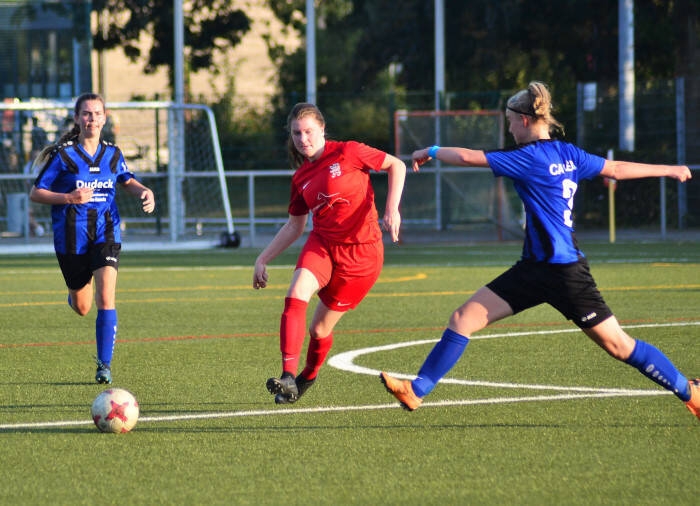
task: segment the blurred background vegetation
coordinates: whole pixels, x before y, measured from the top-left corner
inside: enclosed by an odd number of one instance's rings
[[[615,100],[618,84],[618,0],[580,0],[529,2],[524,0],[444,0],[445,24],[445,96],[441,97],[443,110],[501,109],[507,96],[536,79],[551,84],[558,118],[565,124],[569,141],[577,139],[577,84],[596,81],[600,95]],[[424,110],[434,109],[434,1],[420,0],[325,0],[316,2],[316,32],[317,102],[326,117],[328,134],[337,139],[357,139],[392,153],[394,147],[392,116],[397,109]],[[229,87],[209,104],[215,111],[227,170],[278,168],[285,163],[284,140],[286,114],[294,103],[305,100],[306,22],[306,0],[266,0],[266,4],[282,24],[282,35],[291,35],[303,42],[292,52],[273,34],[266,38],[269,55],[277,69],[278,91],[265,108],[250,108],[235,87],[245,76],[231,76]],[[634,2],[634,27],[635,75],[638,98],[637,131],[643,138],[637,145],[645,147],[644,132],[658,138],[659,105],[673,118],[673,94],[658,92],[677,76],[685,76],[692,83],[686,94],[694,96],[700,64],[698,30],[700,0],[648,0]],[[139,33],[148,29],[155,37],[144,69],[147,73],[172,64],[172,0],[92,0],[93,11],[109,14],[107,28],[92,35],[95,49],[120,48],[137,58]],[[207,68],[217,73],[211,54],[236,45],[251,27],[245,3],[222,0],[193,0],[185,10],[185,43],[188,49],[188,72]],[[587,134],[585,148],[602,154],[617,144],[617,102],[602,110]],[[662,145],[662,160],[675,153],[675,141],[667,153]],[[639,153],[644,157],[659,157],[658,146],[653,153]],[[644,115],[645,99],[651,112]],[[124,11],[132,13],[124,24]]]
[[[444,0],[445,92],[440,98],[441,110],[502,110],[506,99],[533,79],[548,82],[553,92],[556,117],[566,126],[566,138],[603,157],[612,149],[616,159],[700,165],[700,47],[699,38],[700,0],[647,0],[634,2],[635,152],[619,152],[618,102],[618,9],[620,0],[578,0],[531,2],[521,0]],[[306,0],[190,0],[184,3],[185,85],[187,103],[204,103],[214,110],[226,171],[286,169],[286,115],[295,102],[306,101]],[[395,154],[394,112],[432,110],[435,104],[434,2],[423,0],[316,0],[316,101],[326,117],[328,137],[336,139],[355,139]],[[74,19],[75,24],[90,23],[86,5],[98,16],[98,30],[85,31],[96,51],[119,49],[133,61],[144,62],[143,73],[167,69],[173,83],[173,0],[69,0],[65,2],[30,2],[16,15],[30,17],[38,5]],[[234,64],[216,58],[239,44],[252,28],[253,4],[269,9],[274,14],[275,28],[267,25],[266,48],[275,70],[276,91],[264,105],[253,105],[240,89],[248,76],[236,72]],[[624,182],[626,191],[618,192],[620,225],[659,221],[658,180]],[[578,195],[579,223],[597,226],[605,223],[607,190],[602,179],[583,184]],[[202,71],[225,77],[227,85],[206,97],[187,95],[188,75]],[[583,83],[596,83],[595,107],[582,115],[580,90]],[[687,186],[689,216],[700,216],[700,194],[693,180]],[[667,185],[671,213],[676,212],[677,186]],[[683,101],[679,107],[679,78],[683,78]],[[680,160],[679,138],[684,139],[684,160]],[[140,42],[144,33],[152,43],[146,49]],[[300,41],[292,48],[284,42],[290,39]],[[134,100],[158,97],[133,96]],[[506,133],[505,144],[513,143]],[[460,144],[471,145],[467,137]]]

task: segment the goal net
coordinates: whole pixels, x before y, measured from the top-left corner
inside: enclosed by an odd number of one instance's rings
[[[118,145],[122,151],[128,166],[137,178],[153,190],[156,197],[156,210],[152,216],[142,213],[139,201],[123,192],[116,192],[126,242],[134,235],[148,241],[155,239],[174,242],[209,237],[220,245],[237,246],[241,239],[234,228],[229,197],[214,116],[208,106],[193,104],[176,105],[169,102],[125,102],[107,104],[107,122],[103,130],[104,138]],[[3,119],[2,144],[0,148],[0,233],[5,237],[37,237],[42,232],[50,236],[50,206],[29,204],[27,194],[36,175],[31,172],[31,162],[36,153],[32,148],[39,138],[54,143],[72,124],[74,102],[32,100],[27,102],[6,102],[0,105]]]
[[[494,178],[490,169],[454,167],[434,161],[423,166],[418,174],[409,170],[403,199],[402,212],[405,224],[422,224],[439,230],[462,229],[500,240],[522,236],[522,206],[511,185],[500,178]],[[504,144],[504,119],[502,111],[490,110],[473,111],[396,111],[394,118],[395,143],[397,155],[409,164],[412,151],[431,145],[459,146],[485,150],[501,148]]]

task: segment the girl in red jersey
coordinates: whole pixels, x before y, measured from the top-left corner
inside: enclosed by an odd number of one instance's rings
[[[296,171],[292,179],[288,220],[255,261],[253,284],[254,289],[264,288],[268,282],[267,264],[295,242],[304,232],[308,214],[312,213],[313,227],[299,256],[286,297],[280,325],[280,347],[282,355],[282,376],[268,379],[266,385],[278,404],[293,403],[314,383],[319,370],[332,346],[334,328],[346,311],[355,308],[367,294],[379,276],[383,263],[383,241],[369,175],[370,170],[386,170],[388,174],[388,190],[383,225],[390,234],[393,242],[397,242],[401,220],[399,206],[406,173],[406,164],[392,155],[355,141],[338,142],[325,139],[325,121],[319,109],[313,104],[301,103],[294,106],[288,117],[287,126],[289,133],[288,148],[291,164]],[[296,376],[306,332],[306,310],[312,295],[317,292],[320,299],[309,328],[310,338],[304,370]]]

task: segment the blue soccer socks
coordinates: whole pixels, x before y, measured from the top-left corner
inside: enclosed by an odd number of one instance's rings
[[[117,325],[117,312],[115,308],[108,310],[98,310],[96,321],[96,333],[97,357],[104,365],[109,365],[111,362],[116,341]]]
[[[640,340],[636,340],[633,352],[625,362],[639,370],[645,376],[664,388],[675,394],[678,398],[687,403],[692,398],[688,380],[661,351],[652,345]],[[438,383],[460,359],[469,341],[468,337],[459,334],[447,328],[441,338],[432,349],[418,373],[417,377],[410,383],[415,395],[421,398],[430,393]]]
[[[636,344],[631,356],[624,362],[636,368],[645,376],[673,393],[678,397],[685,402],[689,401],[691,394],[689,387],[688,381],[659,349],[643,341],[636,340]]]
[[[438,382],[456,363],[462,355],[469,341],[468,338],[449,329],[445,329],[441,339],[436,344],[429,354],[420,370],[416,379],[412,381],[412,387],[415,394],[419,397],[423,397],[432,391]]]

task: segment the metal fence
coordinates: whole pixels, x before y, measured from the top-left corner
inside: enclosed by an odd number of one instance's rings
[[[119,145],[130,169],[156,193],[156,211],[153,216],[143,215],[138,200],[117,191],[117,201],[125,233],[155,237],[175,243],[184,239],[192,228],[195,235],[201,231],[201,222],[210,219],[220,222],[220,236],[230,238],[234,231],[230,204],[215,119],[209,107],[196,104],[177,105],[165,102],[106,103],[109,126],[103,129],[103,134]],[[0,151],[0,239],[35,238],[50,234],[50,206],[30,205],[27,195],[36,173],[32,163],[37,153],[36,138],[42,138],[44,143],[56,142],[65,131],[72,126],[72,103],[39,100],[22,103],[2,104],[0,108],[3,114],[3,142]]]
[[[119,194],[118,202],[124,221],[125,241],[180,244],[193,239],[219,245],[222,234],[230,234],[233,229],[242,236],[242,245],[260,246],[261,235],[273,232],[286,220],[291,175],[283,159],[249,171],[231,170],[218,145],[218,135],[210,110],[203,106],[186,106],[182,125],[173,127],[172,108],[161,103],[142,106],[107,104],[120,120],[117,141],[138,178],[155,190],[158,208],[154,216],[144,216],[136,200]],[[598,83],[594,97],[580,93],[578,108],[572,117],[559,117],[566,124],[573,124],[574,140],[585,149],[602,155],[613,149],[612,156],[650,162],[688,164],[696,175],[700,166],[700,114],[700,80],[676,79],[662,82],[638,84],[636,96],[636,148],[634,153],[618,153],[617,98],[615,87]],[[486,237],[497,241],[522,237],[522,211],[517,196],[508,181],[494,181],[490,171],[428,165],[419,174],[408,173],[402,208],[405,231],[458,231],[465,239]],[[668,233],[700,230],[700,176],[681,186],[673,181],[653,179],[619,182],[613,194],[601,178],[580,185],[576,198],[576,223],[579,231],[607,231],[610,225],[609,198],[615,198],[615,221],[618,230],[641,231],[663,239]],[[30,205],[27,195],[35,175],[27,173],[27,162],[31,160],[31,118],[35,116],[51,142],[61,130],[65,118],[71,115],[71,104],[51,105],[39,100],[30,104],[3,104],[2,142],[0,146],[0,253],[5,245],[51,245],[49,206]],[[381,214],[386,192],[386,176],[372,175]],[[173,146],[181,146],[181,153],[174,151]],[[470,146],[470,138],[459,144]]]
[[[654,163],[687,164],[695,174],[700,167],[700,79],[680,77],[675,79],[637,83],[635,94],[634,152],[622,152],[615,148],[619,145],[619,98],[617,86],[610,83],[580,83],[578,87],[575,142],[589,151],[618,158]],[[700,182],[694,179],[684,184],[662,179],[626,181],[618,183],[615,195],[617,202],[617,219],[624,227],[657,229],[663,237],[667,230],[687,230],[700,228]],[[580,223],[589,228],[605,226],[603,217],[606,213],[603,205],[607,200],[607,190],[602,180],[589,183],[579,189],[580,195],[577,204]]]

